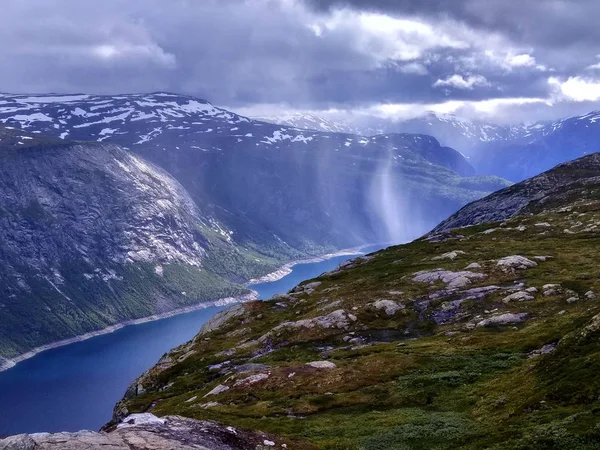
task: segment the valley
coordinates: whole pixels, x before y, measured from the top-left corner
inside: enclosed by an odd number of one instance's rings
[[[2,243],[0,278],[5,295],[0,308],[4,324],[0,332],[0,367],[8,367],[31,350],[117,325],[221,299],[248,295],[245,282],[263,276],[291,261],[318,256],[374,242],[403,242],[417,237],[463,205],[510,183],[497,177],[475,177],[472,166],[457,152],[429,136],[404,134],[364,137],[339,133],[308,132],[251,120],[196,98],[165,93],[114,96],[60,95],[1,96],[0,119],[6,126],[0,129],[3,193],[0,197],[0,231]],[[410,212],[410,223],[401,218]]]

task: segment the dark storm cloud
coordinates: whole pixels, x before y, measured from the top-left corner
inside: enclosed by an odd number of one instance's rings
[[[529,46],[551,58],[556,65],[563,61],[565,66],[582,66],[600,52],[600,28],[597,24],[600,13],[600,2],[596,0],[360,0],[306,0],[314,9],[324,11],[343,7],[433,19],[448,18],[476,29],[504,34],[517,44]],[[586,57],[588,61],[581,61]]]
[[[593,70],[585,68],[598,62],[600,30],[591,24],[600,14],[600,2],[589,0],[574,1],[426,0],[329,0],[105,0],[97,3],[77,0],[3,0],[3,26],[0,30],[0,92],[87,92],[110,93],[165,90],[189,93],[232,107],[245,107],[257,104],[283,104],[302,109],[343,108],[365,108],[384,103],[436,104],[451,101],[475,102],[490,99],[524,97],[547,98],[569,77],[594,76]],[[549,84],[550,76],[558,81]]]

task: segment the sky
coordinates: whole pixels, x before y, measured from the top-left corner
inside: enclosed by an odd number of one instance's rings
[[[552,119],[600,109],[600,0],[111,0],[93,1],[71,0],[2,0],[3,25],[0,29],[0,91],[12,93],[123,93],[165,91],[194,95],[248,115],[273,115],[293,111],[330,112],[345,111],[393,118],[405,118],[432,111],[503,122],[529,122]]]

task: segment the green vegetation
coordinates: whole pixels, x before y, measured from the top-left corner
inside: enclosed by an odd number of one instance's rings
[[[268,301],[246,304],[243,313],[167,354],[161,363],[140,378],[146,392],[140,395],[130,392],[117,409],[126,408],[127,412],[151,411],[156,415],[176,414],[194,418],[218,420],[226,424],[278,434],[302,444],[330,450],[509,449],[595,449],[600,447],[600,277],[597,262],[600,258],[600,202],[593,198],[567,196],[570,202],[548,202],[553,206],[503,222],[459,229],[438,238],[426,237],[406,245],[392,247],[358,261],[355,266],[302,283],[310,288]],[[439,269],[459,273],[475,262],[469,270],[486,278],[473,278],[452,290],[446,281],[414,281],[416,272]],[[497,265],[500,259],[518,254],[535,263],[530,268]],[[524,319],[488,325],[483,321],[509,314],[527,314]],[[390,315],[374,304],[381,299],[400,307]],[[335,311],[343,313],[327,327],[317,323]],[[336,366],[321,370],[306,363],[326,360]],[[523,301],[505,300],[510,294],[527,293],[532,297]],[[468,290],[488,286],[497,286],[479,297]],[[204,397],[218,385],[228,386],[228,390]],[[247,376],[262,375],[256,382],[247,381]],[[243,370],[247,364],[261,364]]]

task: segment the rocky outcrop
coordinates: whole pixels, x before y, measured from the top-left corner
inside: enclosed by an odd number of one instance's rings
[[[175,416],[169,416],[161,418],[146,413],[144,414],[135,414],[125,419],[122,423],[106,432],[83,431],[72,433],[43,433],[13,436],[0,441],[0,450],[168,450],[258,450],[270,448],[279,449],[288,448],[289,441],[257,432],[249,432],[220,424],[212,421],[201,421]]]

